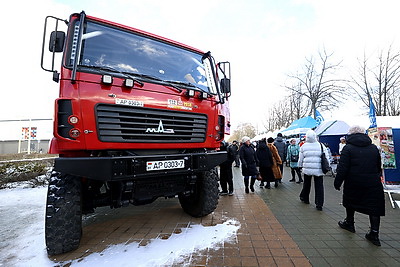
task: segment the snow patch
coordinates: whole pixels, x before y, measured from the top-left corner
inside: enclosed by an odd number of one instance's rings
[[[141,246],[136,242],[128,244],[120,244],[111,246],[99,253],[94,253],[84,258],[70,262],[64,262],[62,264],[71,263],[71,266],[106,266],[110,264],[114,264],[118,266],[136,266],[140,267],[161,266],[168,266],[178,261],[183,260],[188,257],[193,253],[207,249],[217,249],[219,244],[226,242],[233,242],[240,225],[236,220],[231,219],[223,223],[213,226],[192,225],[190,228],[182,228],[182,233],[177,234],[173,234],[167,239],[153,239],[150,243],[145,246]]]
[[[46,267],[70,264],[74,266],[108,266],[112,263],[116,266],[138,266],[142,267],[170,265],[175,262],[185,259],[195,252],[200,252],[206,249],[217,249],[225,242],[234,242],[240,223],[233,219],[227,219],[224,223],[213,226],[192,225],[187,228],[183,228],[181,233],[173,234],[167,239],[160,238],[154,239],[144,247],[136,243],[112,245],[100,253],[93,253],[84,258],[67,262],[54,262],[48,258],[45,246],[44,233],[44,223],[47,187],[39,187],[37,188],[17,188],[0,190],[0,266],[37,266]]]

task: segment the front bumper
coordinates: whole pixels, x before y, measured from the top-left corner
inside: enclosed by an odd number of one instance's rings
[[[59,172],[96,180],[109,181],[128,180],[132,180],[163,175],[188,175],[209,170],[219,165],[227,159],[227,154],[224,150],[219,152],[199,153],[179,154],[144,156],[131,156],[109,157],[87,157],[59,158],[55,159],[55,163],[54,170]],[[146,166],[148,161],[177,160],[184,159],[184,168],[155,171],[147,171]]]

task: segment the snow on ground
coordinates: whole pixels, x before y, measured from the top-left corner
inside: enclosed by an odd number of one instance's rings
[[[170,264],[176,260],[183,259],[195,251],[199,251],[209,248],[214,248],[226,241],[232,241],[241,225],[236,220],[230,219],[222,224],[206,227],[199,225],[194,225],[190,228],[184,228],[182,233],[172,235],[167,239],[155,239],[146,246],[140,246],[136,243],[112,245],[100,253],[93,253],[84,258],[70,262],[57,263],[50,260],[47,256],[44,237],[44,221],[47,187],[40,187],[36,188],[17,188],[0,190],[0,266],[39,266],[43,267],[68,264],[72,266],[108,266],[112,264],[119,266],[158,266]]]

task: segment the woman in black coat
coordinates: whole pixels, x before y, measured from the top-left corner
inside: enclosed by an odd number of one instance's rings
[[[354,217],[355,211],[369,215],[370,225],[370,231],[364,236],[375,245],[380,246],[379,236],[380,216],[385,216],[385,202],[383,186],[381,182],[382,169],[381,166],[381,157],[378,148],[372,142],[368,135],[365,134],[365,129],[358,126],[352,126],[349,130],[349,135],[347,136],[346,145],[343,149],[341,155],[337,169],[337,174],[334,183],[335,189],[339,190],[343,182],[343,205],[346,209],[346,220],[337,222],[340,227],[354,233],[355,232],[354,221]]]
[[[253,146],[251,145],[249,137],[246,136],[242,138],[242,146],[240,147],[239,154],[242,165],[242,175],[244,176],[245,192],[249,194],[249,180],[251,177],[250,185],[250,189],[253,193],[254,191],[254,184],[258,173],[257,166],[258,162],[255,150]]]

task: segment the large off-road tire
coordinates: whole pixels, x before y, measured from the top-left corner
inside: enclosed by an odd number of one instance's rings
[[[78,248],[82,233],[82,221],[81,180],[77,177],[71,175],[54,172],[53,171],[48,187],[45,224],[45,238],[48,255],[55,255],[71,251]]]
[[[182,194],[179,195],[179,200],[182,207],[185,212],[190,215],[194,217],[201,217],[205,216],[209,214],[215,210],[217,206],[219,197],[218,182],[218,176],[217,171],[215,168],[198,175],[198,177],[193,194],[186,196]]]

